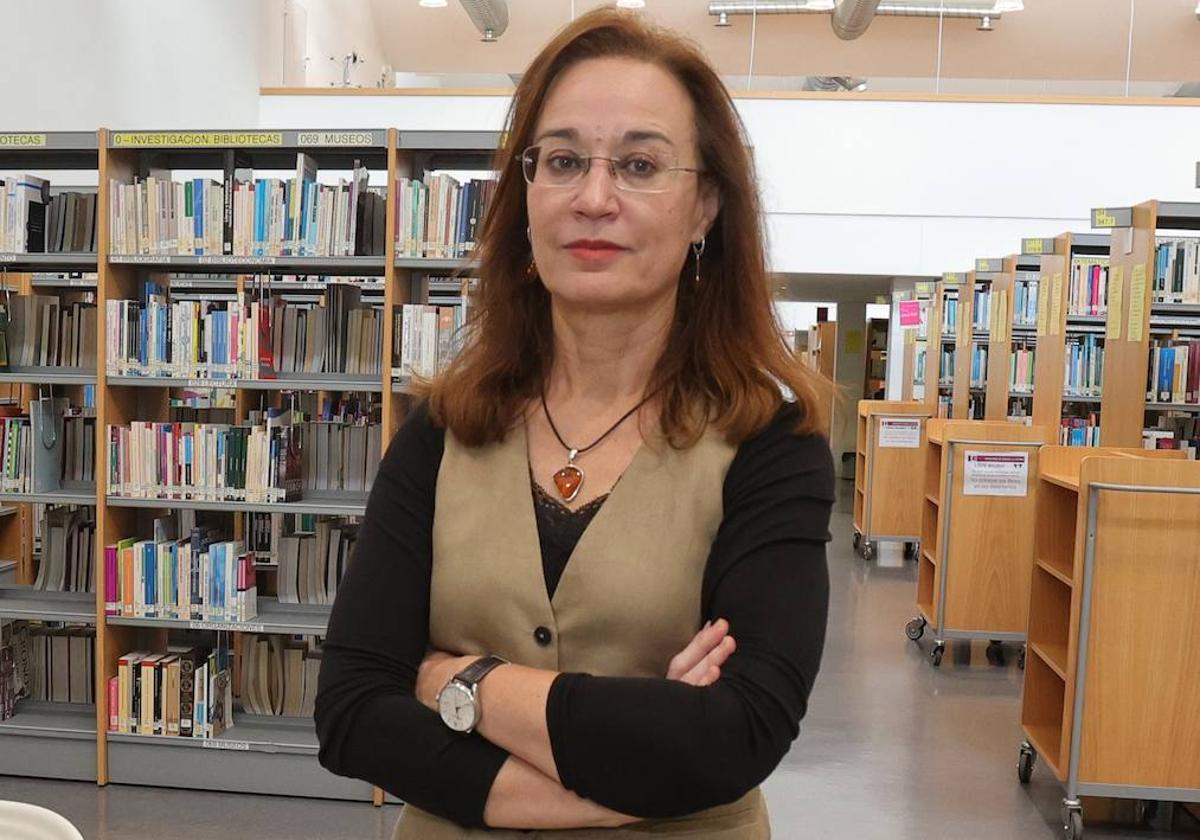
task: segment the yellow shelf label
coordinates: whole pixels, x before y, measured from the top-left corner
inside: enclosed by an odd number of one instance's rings
[[[47,142],[46,134],[22,133],[0,133],[0,148],[32,148],[45,147]]]
[[[1108,295],[1106,325],[1106,338],[1110,340],[1120,340],[1122,335],[1122,325],[1121,316],[1123,301],[1123,266],[1114,266],[1110,269],[1107,290]]]
[[[1038,239],[1024,239],[1022,245],[1022,250],[1025,255],[1042,255],[1044,252],[1044,239],[1036,238]]]
[[[343,146],[358,147],[374,145],[376,139],[371,131],[302,131],[297,133],[297,145],[304,146],[339,147]]]
[[[1040,284],[1041,287],[1039,291],[1037,305],[1037,324],[1036,333],[1038,337],[1044,337],[1047,333],[1047,322],[1049,311],[1048,300],[1051,294],[1048,284]]]
[[[1092,213],[1092,227],[1097,228],[1113,228],[1117,227],[1117,218],[1105,209],[1094,209]]]
[[[1057,336],[1061,330],[1062,319],[1063,275],[1059,272],[1053,275],[1051,286],[1050,311],[1048,329],[1048,335]]]
[[[180,131],[168,132],[117,132],[112,135],[112,146],[117,147],[146,148],[161,147],[240,147],[256,146],[260,147],[279,146],[283,144],[283,133],[276,131],[198,131],[194,132]]]
[[[1133,342],[1140,342],[1143,337],[1146,314],[1146,266],[1143,262],[1132,267],[1128,323],[1128,333],[1127,340]]]

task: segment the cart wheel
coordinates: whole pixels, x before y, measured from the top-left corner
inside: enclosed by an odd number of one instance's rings
[[[868,541],[863,541],[861,547],[862,556],[864,560],[869,562],[875,559],[875,543]]]
[[[1021,784],[1028,784],[1031,779],[1033,770],[1037,756],[1036,750],[1027,742],[1021,743],[1018,765],[1018,778]]]
[[[921,638],[924,634],[927,623],[923,617],[918,616],[910,620],[905,627],[905,633],[908,639],[915,642]]]
[[[858,531],[854,531],[852,539],[853,549],[856,551],[860,550],[862,541],[862,535]]]
[[[913,542],[911,543],[906,543],[905,545],[904,560],[915,560],[918,558],[920,551],[920,542]]]
[[[1082,840],[1084,831],[1083,819],[1081,810],[1075,809],[1069,809],[1067,816],[1067,820],[1064,829],[1066,840]]]
[[[1026,646],[1023,645],[1019,648],[1017,665],[1020,670],[1024,670],[1026,666],[1026,657],[1027,653]]]
[[[931,661],[934,667],[940,667],[945,653],[945,642],[937,642],[930,652]]]
[[[986,650],[987,661],[991,664],[998,667],[1003,667],[1005,664],[1005,658],[1002,643],[997,641],[990,641]]]

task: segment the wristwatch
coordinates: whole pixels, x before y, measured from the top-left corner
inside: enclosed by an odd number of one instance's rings
[[[479,659],[450,679],[437,695],[438,710],[443,721],[451,730],[464,734],[470,734],[477,726],[481,717],[481,710],[478,700],[478,684],[493,669],[509,662],[500,656],[491,655]]]

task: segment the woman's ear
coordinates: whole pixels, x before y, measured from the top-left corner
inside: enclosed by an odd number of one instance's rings
[[[698,199],[698,217],[691,241],[696,242],[708,234],[720,209],[720,194],[718,186],[706,178],[701,178]]]

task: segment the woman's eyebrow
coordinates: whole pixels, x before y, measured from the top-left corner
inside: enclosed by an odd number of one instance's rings
[[[535,145],[545,139],[552,138],[564,139],[571,141],[578,140],[579,134],[575,129],[567,128],[558,128],[545,131],[535,137],[534,141]]]
[[[623,143],[638,142],[649,140],[659,140],[673,147],[675,143],[663,132],[652,129],[634,129],[626,132],[623,137]],[[579,140],[580,134],[575,128],[553,128],[542,132],[534,138],[534,145],[544,140],[552,138],[562,139],[574,142]]]

